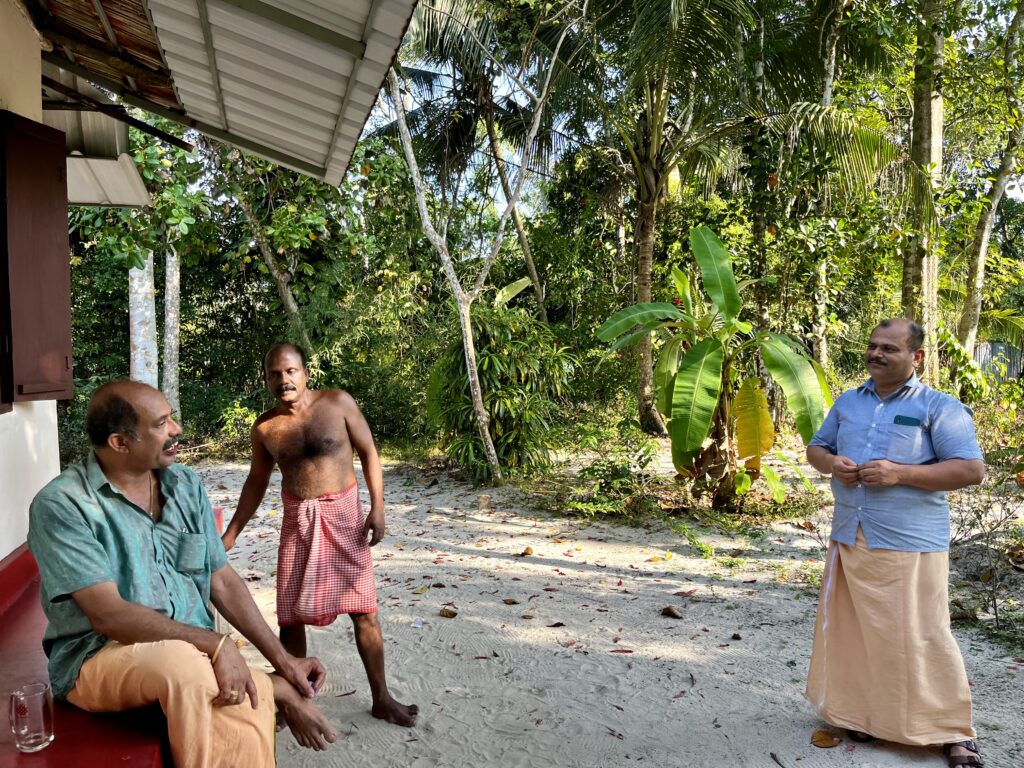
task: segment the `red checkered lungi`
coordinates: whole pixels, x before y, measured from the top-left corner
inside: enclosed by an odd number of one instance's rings
[[[363,531],[364,522],[357,485],[353,483],[348,489],[313,499],[302,499],[282,490],[284,513],[278,556],[277,587],[277,611],[279,626],[300,625],[328,626],[340,614],[377,612],[377,605],[371,551]]]

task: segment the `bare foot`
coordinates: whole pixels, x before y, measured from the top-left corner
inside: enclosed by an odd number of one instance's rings
[[[279,710],[297,742],[302,746],[319,751],[326,750],[329,744],[336,741],[337,733],[326,718],[311,700],[305,698],[295,689],[293,685],[277,675],[271,675],[274,685],[274,698]]]
[[[415,725],[418,713],[418,705],[403,705],[388,695],[387,699],[374,703],[371,712],[372,716],[403,727],[411,727]]]

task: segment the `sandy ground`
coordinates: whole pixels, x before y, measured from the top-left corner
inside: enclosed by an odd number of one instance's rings
[[[391,689],[397,699],[421,706],[418,726],[405,730],[370,717],[370,698],[347,618],[309,631],[310,647],[329,671],[317,701],[341,732],[338,742],[325,754],[301,750],[287,732],[278,739],[278,758],[281,768],[304,766],[563,768],[618,768],[632,765],[717,767],[944,766],[940,750],[843,743],[829,750],[810,746],[810,735],[823,725],[803,698],[817,595],[803,577],[821,570],[820,550],[813,534],[782,522],[759,540],[710,535],[703,539],[716,547],[716,558],[702,560],[691,546],[666,528],[635,529],[536,516],[515,489],[482,489],[394,464],[384,470],[389,535],[375,550],[378,593]],[[988,768],[1024,767],[1024,666],[979,636],[957,631],[975,696],[975,723]],[[276,543],[282,514],[277,476],[264,503],[231,554],[231,562],[246,579],[269,623],[274,626]],[[200,468],[214,504],[233,511],[247,467],[219,464]],[[455,619],[439,616],[442,607],[456,610]],[[670,605],[682,618],[661,614]]]

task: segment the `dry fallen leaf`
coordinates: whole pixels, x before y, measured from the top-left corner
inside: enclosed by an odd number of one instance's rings
[[[835,734],[829,731],[818,729],[812,734],[811,741],[812,745],[819,748],[833,748],[837,746],[841,743],[841,739]]]
[[[682,614],[673,606],[667,606],[662,610],[661,614],[665,616],[671,617],[677,619],[683,618]]]
[[[523,614],[520,618],[527,620],[531,620],[535,618],[533,615],[529,614]]]
[[[453,618],[457,617],[458,613],[456,610],[447,607],[443,607],[439,612],[439,616],[446,618]]]
[[[566,625],[562,622],[558,621],[548,625],[545,625],[549,628],[554,628],[563,627]]]
[[[534,554],[532,547],[528,546],[517,556],[522,557],[530,556]]]
[[[429,585],[424,585],[414,590],[413,589],[413,594],[425,594],[429,589]]]
[[[731,639],[737,641],[742,639],[741,634],[737,632],[732,635]]]
[[[519,601],[513,598],[505,598],[504,600],[503,598],[503,603],[507,605],[515,605],[519,604]]]

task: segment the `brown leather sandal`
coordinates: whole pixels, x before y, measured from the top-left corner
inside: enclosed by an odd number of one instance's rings
[[[980,751],[973,740],[967,740],[948,744],[943,746],[943,752],[947,759],[949,768],[974,767],[980,767],[984,765],[980,755]],[[954,756],[951,754],[952,748],[957,746],[961,747],[975,754],[972,755],[964,755]]]

